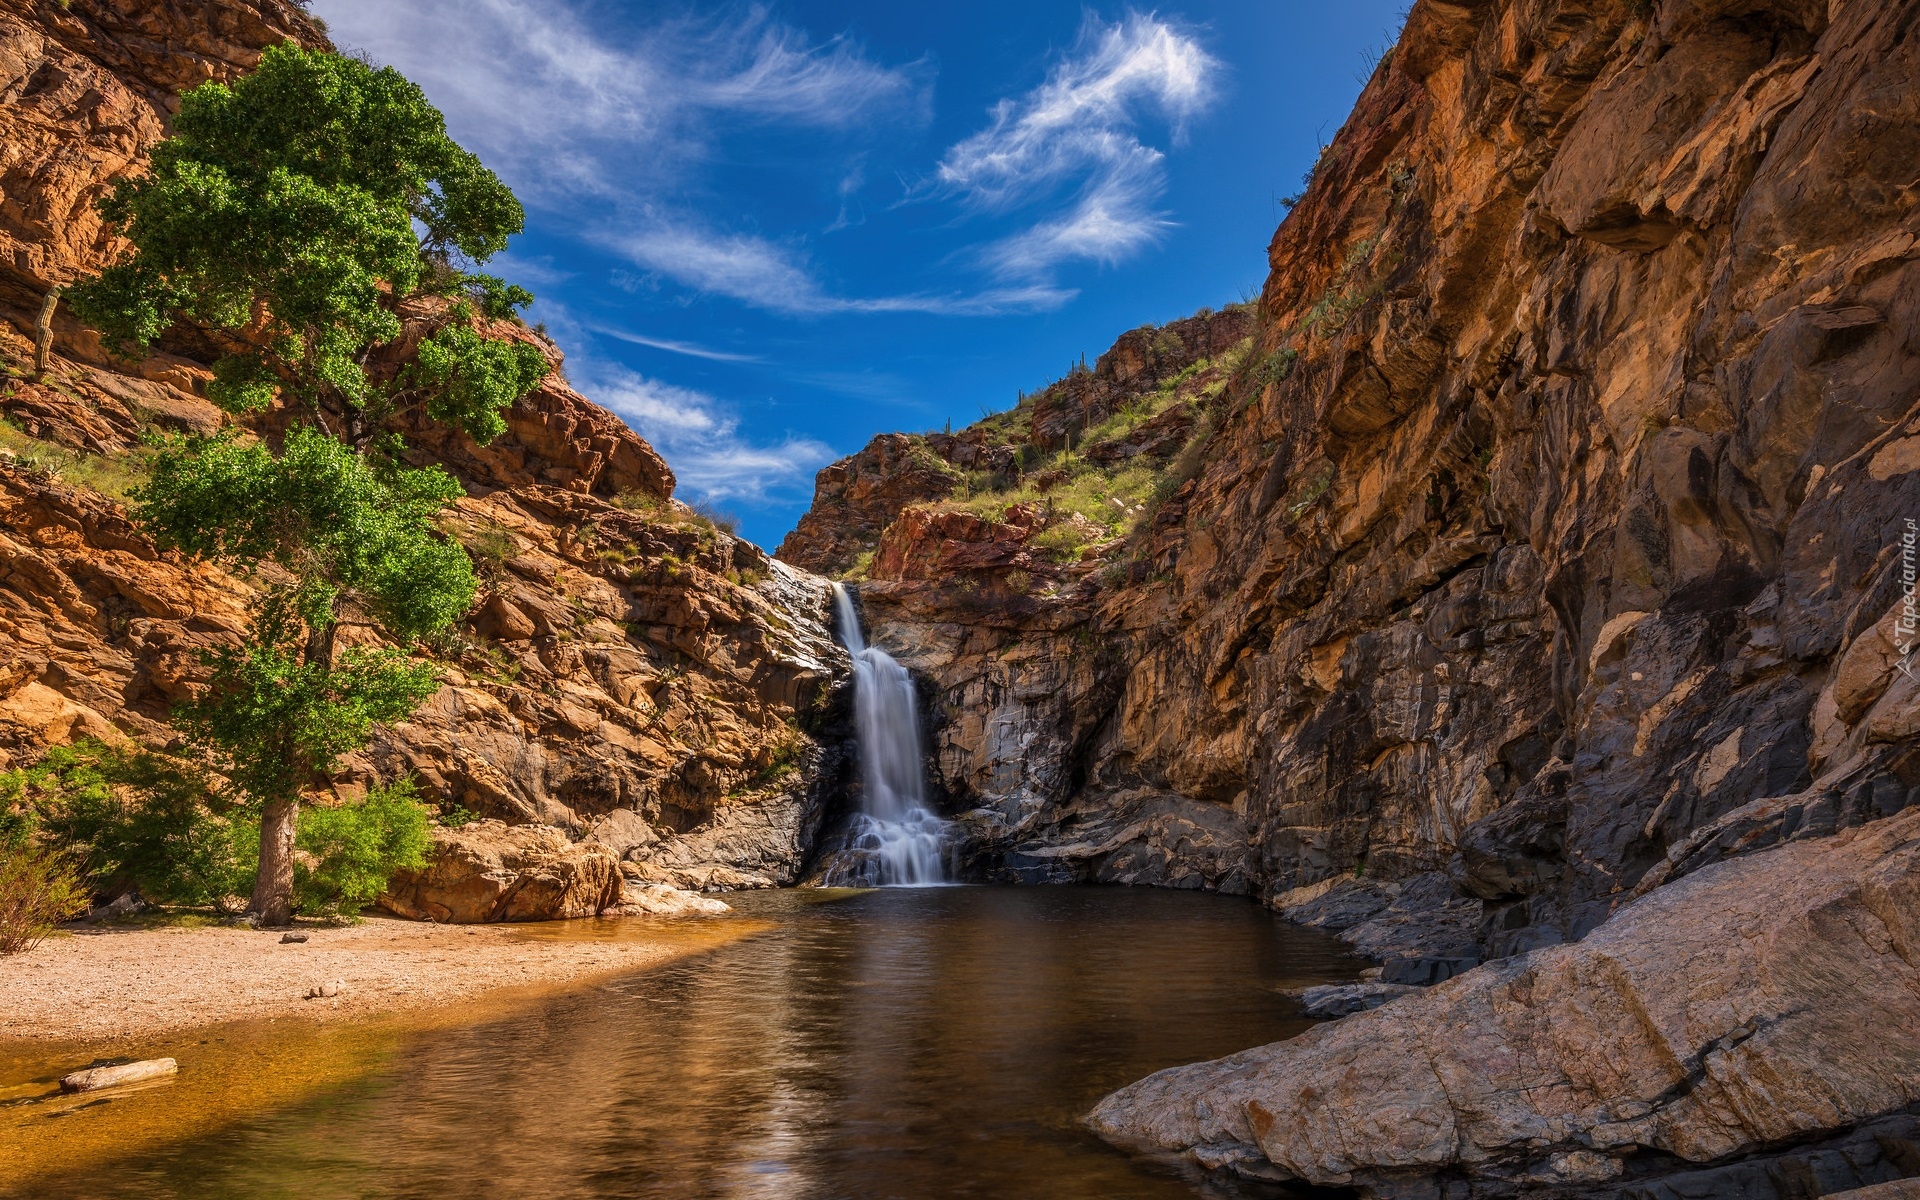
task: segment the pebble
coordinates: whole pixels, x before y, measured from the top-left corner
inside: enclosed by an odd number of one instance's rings
[[[304,999],[333,998],[340,995],[343,987],[342,982],[337,980],[312,985],[305,994]]]

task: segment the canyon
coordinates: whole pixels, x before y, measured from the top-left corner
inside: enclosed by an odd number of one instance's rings
[[[1224,1173],[1402,1196],[1816,1196],[1920,1174],[1920,925],[1920,686],[1909,671],[1920,459],[1920,1],[1903,0],[1419,0],[1274,236],[1258,298],[1122,335],[1105,355],[966,430],[885,436],[819,474],[813,507],[772,557],[677,500],[667,463],[557,372],[509,413],[509,433],[487,448],[421,424],[402,432],[466,486],[445,531],[471,551],[486,587],[456,640],[433,648],[447,685],[330,782],[335,798],[406,773],[440,809],[481,819],[437,834],[436,862],[387,898],[404,915],[488,921],[639,910],[679,894],[801,884],[856,813],[850,660],[835,635],[831,578],[845,579],[871,642],[917,679],[933,805],[959,829],[961,876],[984,882],[1135,884],[1246,895],[1379,961],[1392,998],[1285,1042],[1156,1075],[1105,1100],[1090,1121],[1113,1142]],[[169,707],[197,682],[195,653],[237,631],[253,584],[157,551],[124,514],[144,430],[216,429],[205,346],[180,333],[132,365],[56,308],[49,371],[31,371],[42,299],[116,252],[90,204],[158,140],[180,88],[243,71],[276,40],[324,46],[324,32],[286,2],[0,4],[0,334],[7,461],[0,461],[0,768],[82,735],[166,745]],[[502,321],[490,330],[565,361],[542,333]],[[411,308],[395,365],[437,314]]]

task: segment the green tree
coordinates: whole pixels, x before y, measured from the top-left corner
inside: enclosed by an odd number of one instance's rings
[[[532,388],[548,370],[544,356],[531,344],[490,342],[470,334],[471,306],[458,305],[447,325],[429,338],[436,367],[388,388],[377,387],[360,365],[364,350],[401,334],[394,300],[423,290],[465,296],[492,316],[505,316],[533,300],[526,291],[463,268],[489,259],[524,225],[524,211],[500,179],[446,135],[443,118],[418,87],[390,68],[375,70],[357,60],[286,44],[267,49],[256,71],[230,85],[211,82],[184,92],[172,135],[154,150],[150,174],[120,182],[99,208],[135,249],[126,258],[65,293],[75,313],[128,350],[144,350],[175,320],[220,333],[244,346],[216,361],[209,397],[232,413],[264,408],[281,389],[354,445],[371,440],[397,411],[421,405],[484,441],[498,433],[499,409]]]
[[[179,322],[234,350],[216,361],[208,397],[236,417],[281,401],[305,416],[275,449],[228,433],[166,442],[135,502],[135,516],[161,545],[256,574],[264,590],[242,642],[210,655],[210,687],[178,713],[181,726],[260,814],[260,852],[251,908],[265,924],[284,923],[292,914],[300,791],[368,740],[374,725],[404,719],[438,686],[435,671],[402,648],[451,625],[471,606],[476,584],[467,554],[436,531],[437,515],[463,492],[443,470],[404,467],[393,421],[413,409],[485,443],[504,430],[503,410],[535,387],[550,368],[536,346],[484,337],[473,306],[498,319],[532,301],[525,291],[469,269],[497,253],[523,224],[522,209],[502,182],[447,136],[441,115],[404,76],[351,59],[286,45],[268,49],[253,75],[186,91],[170,138],[155,149],[149,175],[119,183],[100,208],[133,248],[123,259],[66,293],[76,313],[133,353]],[[459,297],[404,370],[383,379],[366,369],[372,349],[401,335],[397,303],[423,291]],[[401,647],[337,649],[341,628],[361,625]]]

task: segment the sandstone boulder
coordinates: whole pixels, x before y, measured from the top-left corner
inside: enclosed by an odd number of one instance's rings
[[[1827,839],[1795,843],[1709,866],[1635,900],[1581,943],[1534,951],[1281,1042],[1210,1062],[1166,1070],[1105,1098],[1089,1119],[1110,1140],[1327,1185],[1369,1183],[1454,1169],[1478,1178],[1590,1184],[1619,1176],[1649,1151],[1698,1164],[1833,1133],[1920,1101],[1920,997],[1920,811],[1912,811]]]
[[[431,860],[425,868],[396,875],[379,905],[402,917],[451,923],[546,920],[596,916],[621,902],[621,878],[618,860],[601,845],[572,843],[561,829],[538,825],[512,826],[486,819],[454,829],[436,829]]]
[[[658,883],[651,883],[629,878],[622,885],[617,904],[606,910],[605,915],[632,916],[653,915],[657,916],[718,915],[733,911],[725,902],[696,892]]]

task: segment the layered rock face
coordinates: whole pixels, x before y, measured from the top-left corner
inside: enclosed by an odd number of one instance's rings
[[[506,414],[510,431],[488,447],[424,422],[403,427],[416,460],[442,462],[467,488],[444,528],[472,552],[484,590],[459,635],[433,648],[447,683],[415,716],[348,761],[331,790],[346,797],[372,782],[410,772],[441,807],[523,826],[544,825],[597,846],[563,854],[627,867],[636,903],[666,888],[767,886],[796,880],[840,761],[809,733],[831,714],[846,661],[829,634],[827,584],[776,562],[672,500],[673,474],[644,440],[565,383],[558,349],[518,324],[494,323],[484,332],[537,344],[556,371]],[[140,435],[148,429],[212,431],[225,419],[203,396],[213,349],[177,330],[138,365],[110,359],[93,334],[56,309],[51,370],[31,379],[35,323],[46,291],[102,265],[116,253],[89,206],[161,136],[179,88],[246,70],[265,46],[288,37],[323,45],[319,31],[297,7],[275,0],[180,6],[77,0],[70,5],[0,3],[0,120],[6,156],[0,226],[0,354],[9,376],[0,394],[0,648],[0,767],[33,760],[46,745],[84,736],[168,743],[170,708],[202,678],[198,651],[235,636],[246,620],[251,584],[155,551],[118,502],[141,477]],[[436,920],[566,915],[622,904],[618,871],[589,903],[518,884],[500,905],[416,903]],[[404,303],[405,334],[375,366],[397,370],[419,338],[448,317],[444,301]],[[255,427],[271,437],[287,414],[269,413]],[[458,838],[445,835],[439,853],[460,858]]]
[[[1355,872],[1389,885],[1443,869],[1484,912],[1490,954],[1582,935],[1690,834],[1755,797],[1831,793],[1831,808],[1875,816],[1903,807],[1920,769],[1904,752],[1919,717],[1905,673],[1908,520],[1920,520],[1915,196],[1907,178],[1920,135],[1911,4],[1421,2],[1273,242],[1253,348],[1209,407],[1197,466],[1126,545],[1101,550],[1102,569],[993,605],[968,578],[940,586],[943,563],[1004,577],[1024,536],[1009,521],[966,531],[917,511],[889,524],[861,598],[880,641],[930,677],[951,720],[937,737],[940,770],[958,806],[994,810],[1013,831],[1000,861],[1019,874],[1048,861],[1058,875],[1245,886],[1271,898]],[[1079,386],[1067,380],[1027,417],[1036,446]],[[822,513],[838,502],[835,484],[875,468],[858,458],[822,472]],[[790,541],[789,552],[825,568],[845,560]]]
[[[1813,1195],[1875,1180],[1810,1166],[1727,1165],[1727,1157],[1829,1137],[1828,1157],[1911,1175],[1913,1064],[1868,1031],[1914,1024],[1906,874],[1920,704],[1910,675],[1920,486],[1919,3],[1890,2],[1421,0],[1274,239],[1252,347],[1196,423],[1197,453],[1129,538],[1026,588],[1019,521],[960,528],[951,497],[889,522],[860,596],[874,639],[926,678],[937,769],[986,877],[1153,883],[1250,891],[1386,960],[1386,983],[1438,986],[1302,1040],[1143,1084],[1102,1109],[1108,1131],[1241,1169],[1429,1195]]]

